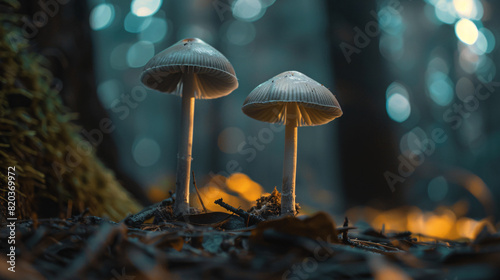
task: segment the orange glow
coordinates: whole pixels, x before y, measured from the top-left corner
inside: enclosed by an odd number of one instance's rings
[[[421,234],[428,237],[418,238],[421,241],[433,240],[432,237],[455,240],[458,239],[474,239],[485,226],[492,231],[496,231],[494,226],[489,219],[476,220],[463,216],[467,211],[468,203],[461,201],[449,208],[441,206],[432,211],[423,211],[416,207],[409,206],[383,211],[367,207],[365,208],[355,208],[348,210],[347,215],[354,222],[359,219],[366,221],[376,230],[381,230],[383,226],[386,231],[410,231],[415,234]]]
[[[482,179],[475,175],[472,174],[466,177],[465,184],[465,188],[481,202],[485,209],[489,213],[494,213],[494,203],[492,199],[493,195],[492,194]]]
[[[149,188],[147,194],[148,198],[154,203],[159,202],[165,199],[169,196],[168,192],[161,188],[157,186],[153,186]]]
[[[408,280],[413,279],[407,275],[402,269],[394,265],[387,262],[380,256],[374,256],[369,257],[369,264],[374,273],[374,280],[383,280],[387,279],[396,280]]]
[[[261,185],[252,180],[250,177],[242,173],[234,173],[227,178],[221,175],[212,176],[209,182],[202,188],[198,186],[200,194],[205,206],[208,211],[229,212],[214,203],[215,200],[222,198],[227,204],[247,210],[255,205],[256,200],[264,194],[264,190]],[[159,179],[158,182],[150,186],[147,191],[148,198],[154,203],[159,202],[169,197],[169,190],[174,191],[175,183],[175,177],[171,176],[166,176]],[[190,206],[203,210],[201,204],[194,188],[190,192]]]
[[[424,221],[425,227],[420,230],[421,233],[430,236],[442,238],[447,238],[455,224],[456,218],[453,212],[449,210],[443,210],[442,214],[438,214],[430,212],[425,213],[424,217]]]
[[[461,169],[457,169],[448,173],[446,177],[452,182],[462,186],[474,196],[482,205],[487,215],[493,216],[495,212],[495,203],[493,199],[493,195],[486,184],[481,178],[474,174],[466,170]]]
[[[252,180],[246,175],[242,173],[234,173],[226,180],[226,184],[228,188],[232,191],[239,193],[242,197],[248,201],[255,201],[263,194],[263,189],[260,184],[257,183]]]
[[[215,185],[208,185],[200,189],[200,194],[204,202],[206,209],[210,211],[224,212],[231,213],[223,208],[213,203],[216,200],[222,198],[224,202],[235,207],[250,208],[249,203],[241,199],[236,196],[229,194],[222,189],[219,188]],[[190,197],[191,205],[199,209],[202,208],[198,198],[196,194],[191,194]]]
[[[223,208],[218,205],[214,204],[215,200],[222,198],[227,204],[247,210],[254,205],[256,200],[263,194],[263,188],[246,175],[241,173],[234,173],[229,178],[219,175],[215,176],[202,188],[200,188],[200,195],[204,202],[205,206],[209,211],[228,212]],[[196,194],[192,192],[190,196],[191,206],[201,209],[202,207]]]
[[[385,225],[385,230],[392,231],[404,231],[406,227],[406,214],[399,210],[399,209],[396,209],[392,210],[386,211],[376,216],[372,224],[376,228],[382,228],[383,225]],[[392,221],[391,223],[387,223],[387,221]]]
[[[384,267],[382,268],[381,268],[376,271],[374,276],[376,280],[383,280],[387,279],[400,280],[410,280],[411,278],[406,275],[401,269],[394,267]]]
[[[168,198],[170,196],[169,191],[175,192],[175,174],[163,174],[154,180],[154,182],[148,186],[146,190],[146,194],[151,202],[156,203]]]
[[[457,222],[457,227],[459,231],[458,234],[467,238],[472,239],[475,237],[475,229],[476,229],[479,222],[475,220],[469,218],[463,217],[465,218],[460,218]]]

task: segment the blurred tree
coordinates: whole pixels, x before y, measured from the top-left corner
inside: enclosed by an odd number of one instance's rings
[[[125,188],[137,199],[143,203],[148,203],[149,200],[140,186],[129,176],[123,172],[119,166],[120,159],[113,139],[110,133],[103,133],[100,129],[102,120],[108,118],[108,114],[99,101],[97,94],[94,66],[94,58],[89,21],[89,9],[86,1],[32,1],[22,0],[20,13],[27,15],[22,17],[24,35],[33,41],[38,51],[50,60],[50,65],[46,65],[59,81],[59,88],[65,104],[74,112],[79,114],[77,124],[83,127],[82,136],[94,144],[98,157],[109,167],[114,171],[117,178]]]
[[[390,170],[397,170],[398,145],[395,130],[385,110],[385,91],[391,81],[383,59],[379,51],[378,26],[376,15],[376,1],[344,1],[336,0],[327,2],[329,13],[332,62],[337,83],[339,101],[342,107],[344,114],[339,121],[340,164],[342,171],[344,189],[347,207],[359,205],[371,205],[383,208],[389,208],[403,203],[399,188],[393,194],[384,176],[384,172]]]

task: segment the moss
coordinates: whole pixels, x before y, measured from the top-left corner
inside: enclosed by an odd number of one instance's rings
[[[7,167],[15,165],[17,174],[16,185],[16,214],[19,219],[25,219],[36,216],[41,217],[66,216],[68,203],[74,209],[81,211],[88,207],[92,215],[107,216],[116,220],[122,218],[130,212],[136,212],[140,205],[122,188],[113,175],[94,155],[92,146],[78,135],[79,128],[71,122],[76,118],[63,105],[58,91],[52,87],[53,80],[51,72],[43,67],[46,59],[32,51],[28,42],[22,35],[21,15],[16,13],[16,9],[19,5],[17,1],[0,0],[0,16],[2,23],[0,27],[0,177],[1,184],[0,203],[6,208]]]

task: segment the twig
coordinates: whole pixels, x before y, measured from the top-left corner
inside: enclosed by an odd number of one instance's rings
[[[376,246],[384,248],[391,251],[403,251],[395,247],[393,247],[378,243],[364,240],[356,240],[359,244],[371,246]]]
[[[340,233],[342,233],[350,230],[357,229],[359,228],[352,226],[346,226],[348,227],[341,226],[343,227],[337,227],[336,230]]]
[[[347,244],[348,242],[348,231],[346,230],[347,231],[342,232],[342,238],[343,242]],[[348,227],[349,221],[347,217],[347,215],[344,220],[343,227]]]
[[[393,251],[389,251],[385,249],[375,247],[363,244],[362,243],[358,241],[358,242],[350,240],[347,240],[347,244],[352,246],[360,248],[373,252],[381,254],[386,254],[396,253]]]
[[[173,198],[171,197],[166,199],[161,202],[148,206],[139,212],[135,214],[129,216],[125,218],[122,222],[124,222],[127,226],[134,227],[138,227],[144,223],[144,221],[145,221],[154,216],[155,212],[158,208],[162,208],[169,204],[173,204]]]
[[[194,186],[198,197],[201,204],[203,208],[205,213],[207,213],[207,210],[200,195],[199,191],[196,184],[195,175],[193,170],[190,171],[192,172],[193,184]]]
[[[256,224],[260,222],[265,221],[265,219],[259,216],[251,214],[241,209],[237,209],[234,207],[224,202],[222,198],[218,199],[214,203],[226,209],[227,210],[232,212],[243,218],[246,222],[247,221],[252,224]]]

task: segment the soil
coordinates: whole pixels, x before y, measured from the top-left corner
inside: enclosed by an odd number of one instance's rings
[[[337,226],[328,214],[320,212],[312,216],[290,217],[279,218],[279,194],[276,190],[271,196],[259,198],[257,206],[238,215],[220,212],[202,213],[197,212],[181,217],[174,217],[172,211],[173,197],[151,206],[119,223],[102,218],[83,214],[69,219],[47,219],[19,221],[16,225],[16,273],[9,272],[4,252],[8,252],[7,241],[9,234],[8,227],[0,230],[1,247],[0,278],[5,279],[374,279],[497,279],[500,274],[500,234],[483,230],[475,240],[459,241],[434,239],[428,242],[418,241],[418,236],[409,232],[382,232],[369,228],[358,228],[350,226],[347,219],[342,226]]]

